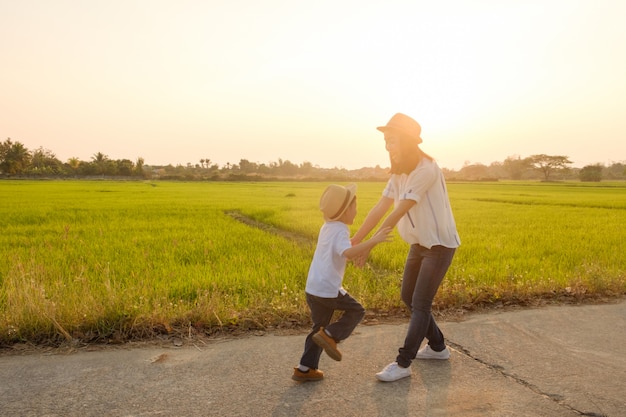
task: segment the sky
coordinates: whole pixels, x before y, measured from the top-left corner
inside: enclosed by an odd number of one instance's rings
[[[459,169],[466,164],[501,162],[508,157],[541,154],[568,156],[575,167],[626,162],[626,0],[393,0],[377,1],[319,0],[310,2],[287,0],[90,0],[0,0],[0,140],[19,141],[31,150],[45,148],[64,161],[72,157],[88,161],[99,151],[112,159],[143,159],[147,165],[196,164],[203,158],[221,166],[245,160],[261,163],[284,161],[350,169],[390,165],[381,133],[375,130],[397,112],[408,114],[422,125],[423,148],[444,168]]]

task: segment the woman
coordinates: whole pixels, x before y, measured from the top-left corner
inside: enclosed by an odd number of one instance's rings
[[[411,363],[413,359],[448,359],[450,355],[442,334],[435,321],[431,311],[433,299],[447,271],[460,240],[451,209],[443,173],[434,160],[418,147],[422,141],[420,124],[408,116],[397,112],[386,125],[376,128],[383,133],[391,164],[391,176],[379,201],[368,214],[363,224],[352,239],[352,244],[359,244],[381,220],[393,205],[393,209],[382,222],[381,229],[398,226],[399,235],[410,245],[403,275],[401,294],[402,300],[411,309],[411,317],[404,344],[399,350],[396,360],[375,375],[380,381],[394,381],[411,375]],[[424,338],[428,339],[428,344],[417,352]]]

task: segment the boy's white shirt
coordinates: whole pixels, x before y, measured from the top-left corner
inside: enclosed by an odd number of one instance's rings
[[[417,203],[401,218],[397,225],[400,236],[409,244],[419,244],[429,249],[433,246],[440,245],[450,248],[460,247],[460,240],[449,201],[446,184],[442,171],[435,162],[427,158],[423,158],[416,168],[410,174],[393,174],[383,192],[383,196],[394,200],[394,204],[398,204],[402,200],[413,200]]]
[[[343,255],[344,251],[350,248],[351,244],[348,226],[344,223],[339,221],[331,221],[323,224],[320,230],[317,244],[313,258],[309,270],[305,290],[308,294],[324,298],[336,298],[339,293],[344,294],[346,293],[342,286],[346,265],[346,259]]]

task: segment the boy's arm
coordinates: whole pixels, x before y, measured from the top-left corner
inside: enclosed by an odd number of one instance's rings
[[[365,241],[355,245],[345,250],[342,254],[345,257],[349,260],[359,257],[361,255],[369,253],[373,247],[379,243],[391,241],[391,237],[389,235],[393,227],[381,227],[371,238]]]

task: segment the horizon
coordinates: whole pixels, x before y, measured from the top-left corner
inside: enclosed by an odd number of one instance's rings
[[[259,165],[271,166],[274,163],[279,163],[279,161],[288,162],[298,166],[309,163],[315,168],[320,169],[326,169],[330,170],[335,169],[357,170],[364,169],[389,169],[389,164],[385,165],[365,166],[350,168],[339,166],[323,166],[312,161],[292,161],[287,159],[279,158],[269,161],[263,162],[246,160],[246,158],[240,158],[235,162],[230,162],[223,164],[217,164],[209,158],[211,166],[217,165],[219,169],[225,169],[229,163],[232,166],[239,165],[242,160]],[[159,167],[174,166],[186,166],[190,164],[195,167],[199,165],[202,167],[201,160],[206,160],[206,158],[200,158],[195,162],[189,161],[185,163],[151,163],[140,156],[133,159],[127,157],[113,158],[104,152],[99,151],[92,154],[89,159],[76,158],[81,162],[93,162],[97,154],[100,153],[106,158],[110,160],[129,160],[135,164],[138,158],[144,159],[143,166],[155,166]],[[473,166],[480,165],[488,167],[495,163],[503,163],[508,157],[505,160],[497,161],[492,161],[488,163],[477,162],[465,165],[458,169],[442,166],[435,157],[435,160],[442,169],[446,169],[452,171],[459,171],[466,166]],[[598,163],[588,164],[581,166],[577,166],[573,160],[569,169],[581,169],[585,166],[599,164],[605,167],[609,167],[615,164],[626,164],[626,161],[613,161],[607,164]],[[535,155],[562,156],[568,157],[566,155],[560,155],[535,154],[533,155],[510,155],[509,157],[517,156],[522,160]],[[65,160],[60,159],[52,149],[43,149],[52,154],[63,163],[69,163],[69,158]],[[40,147],[33,149],[22,143],[31,154]],[[15,143],[21,141],[15,141],[11,138],[6,138]]]

